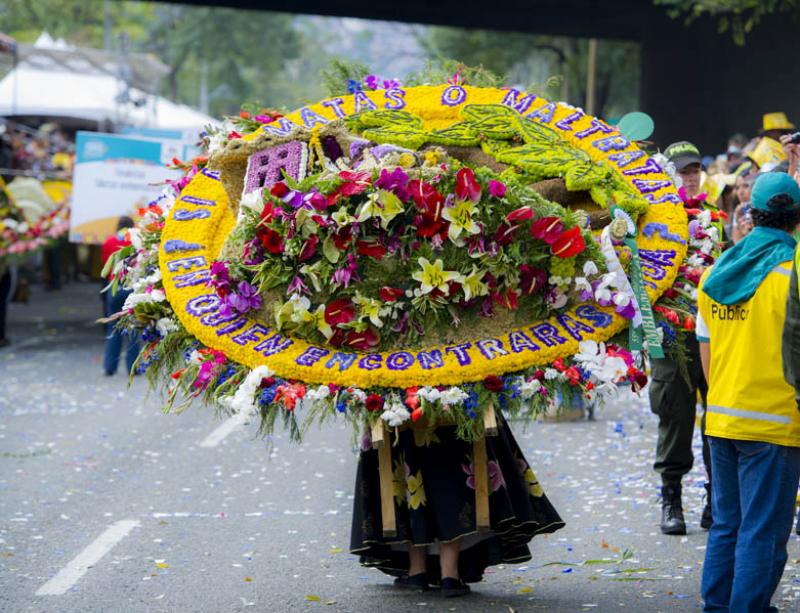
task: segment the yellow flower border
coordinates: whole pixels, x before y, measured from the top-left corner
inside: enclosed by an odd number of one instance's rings
[[[264,364],[281,377],[315,384],[328,383],[365,388],[377,386],[453,385],[542,365],[577,353],[580,340],[606,341],[626,327],[629,321],[607,308],[579,304],[560,316],[536,322],[493,339],[479,339],[458,347],[432,347],[424,351],[367,354],[335,351],[331,348],[315,346],[297,338],[288,338],[247,317],[224,322],[217,312],[219,299],[205,284],[209,268],[236,222],[218,174],[207,170],[197,174],[178,197],[163,230],[159,261],[166,295],[179,320],[190,333],[207,346],[224,352],[230,359],[252,368]],[[605,124],[559,102],[546,122],[598,162],[605,162],[653,203],[639,221],[639,229],[650,226],[651,232],[638,232],[637,243],[640,250],[663,250],[671,255],[660,266],[642,265],[652,303],[672,285],[687,251],[687,218],[676,191],[665,175],[652,169],[645,154],[619,170],[610,156],[628,152],[639,156],[637,145],[621,140],[614,141],[617,147],[606,152],[595,146],[599,139],[623,138]],[[447,127],[458,121],[463,104],[524,103],[526,93],[464,86],[423,86],[404,90],[405,109],[424,118],[428,129]],[[317,121],[311,113],[333,120],[337,115],[325,102],[288,114],[289,122]],[[341,112],[353,113],[356,95],[340,98],[335,107]],[[533,96],[530,108],[518,108],[528,115],[552,103]],[[386,92],[379,90],[360,94],[377,104],[386,102]],[[453,107],[441,102],[443,94],[465,99]],[[592,138],[575,136],[588,130]],[[559,122],[568,129],[557,128]]]

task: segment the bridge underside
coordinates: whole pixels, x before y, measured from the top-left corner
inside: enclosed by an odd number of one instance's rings
[[[462,0],[379,2],[372,0],[342,0],[334,3],[317,0],[274,1],[268,0],[184,0],[189,4],[350,17],[568,36],[633,40],[641,44],[640,109],[652,115],[656,123],[655,141],[662,147],[675,140],[691,139],[709,154],[723,150],[728,136],[735,132],[755,135],[764,112],[785,111],[791,119],[800,121],[800,64],[797,60],[796,27],[794,20],[786,16],[774,16],[764,20],[748,38],[745,47],[734,46],[729,34],[718,34],[716,22],[701,19],[690,27],[669,18],[662,7],[652,5],[651,0],[526,0],[498,0],[489,4],[495,10],[487,11],[484,5]]]

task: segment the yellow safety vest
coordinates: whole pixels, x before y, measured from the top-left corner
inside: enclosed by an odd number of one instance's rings
[[[709,337],[703,338],[703,330],[698,329],[698,341],[710,343],[710,366],[706,434],[727,439],[759,441],[800,448],[800,412],[797,407],[794,388],[787,383],[783,376],[781,344],[792,265],[791,260],[780,264],[768,274],[748,301],[735,305],[724,305],[713,301],[702,289],[711,268],[707,270],[701,279],[698,293],[698,310]]]

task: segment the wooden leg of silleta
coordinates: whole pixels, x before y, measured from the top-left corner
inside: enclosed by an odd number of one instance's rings
[[[396,537],[396,521],[394,503],[393,478],[392,471],[391,446],[389,434],[381,420],[372,427],[372,447],[377,449],[379,458],[379,472],[381,507],[383,537]]]
[[[473,443],[473,455],[475,490],[476,526],[478,531],[486,531],[490,529],[489,500],[488,459],[486,445],[486,436],[497,436],[497,429],[496,416],[492,405],[489,405],[484,414],[484,435]]]

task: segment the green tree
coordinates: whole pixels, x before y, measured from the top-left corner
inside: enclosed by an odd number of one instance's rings
[[[673,18],[684,17],[688,23],[700,17],[707,16],[718,20],[720,34],[729,30],[735,42],[740,45],[744,44],[746,35],[765,17],[774,13],[792,13],[796,17],[800,16],[800,3],[796,0],[654,0],[655,4],[668,7],[668,12]]]
[[[579,106],[586,106],[587,57],[588,41],[584,39],[480,30],[467,31],[435,26],[422,35],[420,43],[432,58],[455,58],[469,65],[481,65],[495,73],[505,75],[507,84],[521,86],[554,98],[559,98]],[[637,44],[617,41],[601,40],[598,45],[596,96],[596,114],[607,117],[616,116],[633,109],[638,105],[639,51]],[[548,76],[560,75],[560,84],[549,83]]]

